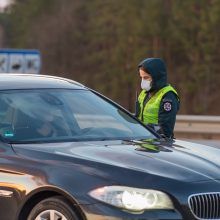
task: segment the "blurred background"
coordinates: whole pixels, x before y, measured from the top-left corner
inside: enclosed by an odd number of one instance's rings
[[[42,64],[41,73],[66,77],[76,80],[98,91],[111,98],[129,110],[134,112],[135,94],[140,88],[140,81],[137,66],[140,61],[148,57],[162,57],[167,64],[169,82],[177,89],[181,98],[181,106],[179,114],[190,115],[220,115],[220,105],[218,105],[220,98],[220,73],[220,0],[214,0],[0,0],[0,48],[12,48],[39,49],[42,57]]]

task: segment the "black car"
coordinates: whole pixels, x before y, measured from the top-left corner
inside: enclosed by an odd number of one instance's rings
[[[220,153],[219,149],[177,140],[166,140],[146,127],[127,111],[104,96],[74,81],[68,79],[50,76],[21,74],[0,74],[0,220],[163,220],[171,220],[220,219]]]

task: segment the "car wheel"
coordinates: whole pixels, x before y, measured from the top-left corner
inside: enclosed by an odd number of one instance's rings
[[[36,205],[31,211],[29,215],[27,220],[79,220],[76,215],[72,209],[68,204],[63,197],[59,196],[55,196],[55,197],[48,198],[43,200]]]

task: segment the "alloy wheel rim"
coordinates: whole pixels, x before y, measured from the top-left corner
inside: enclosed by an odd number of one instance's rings
[[[67,218],[61,213],[55,210],[46,210],[44,211],[39,214],[38,215],[35,219],[36,220],[67,220]]]

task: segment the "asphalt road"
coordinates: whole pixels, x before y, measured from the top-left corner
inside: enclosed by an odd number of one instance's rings
[[[220,140],[203,140],[189,139],[183,139],[186,141],[197,143],[206,145],[218,148],[220,149]]]

